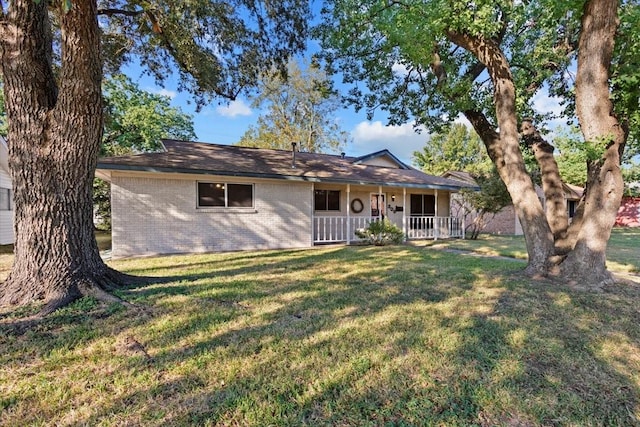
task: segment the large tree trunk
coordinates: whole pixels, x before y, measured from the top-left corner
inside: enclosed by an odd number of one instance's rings
[[[531,121],[527,119],[523,120],[521,129],[524,140],[532,150],[535,158],[540,168],[543,193],[545,197],[545,203],[544,205],[547,221],[553,234],[557,253],[567,253],[571,248],[567,246],[567,240],[568,216],[566,202],[562,182],[557,163],[553,155],[554,147],[542,138]]]
[[[610,100],[609,69],[614,47],[614,37],[619,23],[617,13],[619,4],[617,0],[590,0],[585,5],[579,42],[578,64],[576,80],[576,109],[582,131],[586,141],[602,144],[603,150],[602,158],[588,162],[586,193],[581,227],[577,234],[577,239],[574,249],[563,263],[561,267],[562,274],[585,285],[598,285],[611,281],[612,277],[606,268],[606,248],[620,203],[623,191],[623,182],[620,166],[621,155],[626,141],[627,131],[613,114],[613,107]]]
[[[465,34],[450,32],[449,37],[453,42],[472,53],[486,66],[494,85],[494,101],[499,130],[498,134],[482,113],[471,110],[463,112],[483,141],[491,158],[508,190],[524,232],[528,255],[528,262],[526,273],[532,275],[544,275],[548,272],[550,259],[554,252],[553,236],[544,215],[544,211],[535,191],[533,183],[526,170],[519,144],[519,136],[515,106],[515,88],[507,59],[501,51],[499,46],[492,40],[482,40]]]
[[[125,277],[106,266],[100,257],[93,232],[92,211],[92,185],[101,137],[102,121],[100,45],[95,1],[75,1],[69,11],[59,11],[61,34],[61,60],[57,86],[51,62],[52,38],[46,1],[17,0],[11,2],[2,37],[2,64],[9,129],[9,162],[15,197],[15,260],[10,276],[0,288],[0,304],[24,304],[40,300],[46,303],[43,313],[47,313],[83,295],[94,295],[100,298],[113,299],[104,291]]]
[[[475,111],[464,111],[467,117],[483,140],[492,159],[513,200],[514,206],[523,227],[529,258],[528,273],[558,276],[584,286],[599,286],[613,280],[606,268],[606,248],[620,202],[623,188],[620,161],[628,131],[614,115],[610,99],[608,70],[613,52],[615,31],[618,25],[617,12],[619,4],[617,0],[590,0],[585,5],[580,36],[576,85],[576,108],[582,131],[587,141],[601,144],[603,148],[602,158],[589,162],[586,194],[580,204],[577,217],[570,227],[566,227],[565,212],[558,189],[557,167],[548,148],[538,145],[536,155],[546,179],[545,190],[553,204],[546,218],[524,167],[516,130],[515,91],[508,62],[496,42],[455,32],[448,32],[450,40],[472,53],[486,68],[494,85],[494,100],[499,134],[482,113]],[[554,248],[554,242],[560,254],[567,256],[558,257]]]

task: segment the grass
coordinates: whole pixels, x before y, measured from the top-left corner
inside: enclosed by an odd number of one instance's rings
[[[155,284],[123,290],[120,295],[144,308],[137,313],[83,299],[27,331],[20,333],[18,313],[3,313],[0,328],[0,426],[41,425],[222,425],[226,426],[303,425],[349,426],[353,425],[542,426],[640,425],[640,286],[615,285],[598,294],[580,292],[561,286],[529,281],[516,274],[522,266],[507,260],[470,257],[415,246],[391,247],[326,247],[317,249],[161,257],[111,262],[114,267],[131,273],[163,276]]]
[[[501,256],[519,259],[527,259],[527,253],[525,245],[524,236],[481,234],[478,240],[461,240],[457,239],[449,240],[427,241],[421,242],[421,245],[439,248],[468,251],[495,256]],[[610,270],[620,272],[640,273],[640,228],[614,228],[607,249],[607,265]]]

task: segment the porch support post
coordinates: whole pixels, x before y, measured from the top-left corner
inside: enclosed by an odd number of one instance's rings
[[[461,220],[462,226],[462,239],[465,240],[465,227],[466,229],[465,221],[466,215],[463,215],[462,218],[462,222]]]
[[[378,211],[379,215],[378,216],[379,220],[382,219],[382,210],[385,209],[386,209],[386,207],[384,203],[382,203],[382,187],[383,186],[379,185],[378,192]]]
[[[347,245],[349,245],[351,241],[351,233],[350,212],[350,184],[347,184],[347,188],[346,192],[347,198],[347,204],[346,209],[347,217],[346,232],[347,234],[346,239]]]
[[[408,233],[406,217],[407,208],[406,201],[406,188],[403,188],[403,209],[402,224],[404,235],[404,241],[406,242],[408,239]]]
[[[315,189],[315,185],[312,181],[311,186],[311,195],[310,206],[311,228],[311,245],[309,246],[313,246],[315,245],[316,227],[316,223],[314,213]]]
[[[438,191],[436,188],[435,193],[435,217],[434,222],[435,220],[434,229],[434,240],[437,240],[439,236],[439,222],[438,201]]]

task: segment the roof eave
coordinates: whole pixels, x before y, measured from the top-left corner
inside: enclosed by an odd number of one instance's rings
[[[131,165],[125,165],[98,163],[96,174],[101,178],[110,180],[112,174],[107,171],[125,171],[138,172],[161,173],[193,174],[200,175],[211,175],[235,177],[270,179],[277,179],[304,182],[333,183],[363,185],[372,185],[390,187],[432,189],[455,191],[471,187],[453,185],[424,183],[410,183],[379,181],[358,180],[328,177],[328,178],[304,176],[288,175],[269,173],[234,172],[203,169],[174,168]]]

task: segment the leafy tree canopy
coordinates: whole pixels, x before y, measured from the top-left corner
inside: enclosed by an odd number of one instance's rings
[[[441,132],[433,134],[428,138],[422,150],[413,152],[413,163],[427,174],[440,175],[448,171],[463,171],[479,173],[484,172],[492,168],[490,160],[486,153],[483,143],[475,132],[464,125],[456,123],[446,128]]]
[[[101,26],[106,72],[118,71],[122,64],[137,60],[161,85],[169,75],[177,72],[179,79],[179,89],[189,91],[201,106],[218,97],[235,99],[241,91],[251,88],[258,80],[263,70],[275,67],[281,68],[292,53],[303,49],[310,13],[308,2],[301,0],[284,0],[276,2],[257,2],[252,0],[216,1],[201,0],[169,1],[155,0],[148,2],[117,0],[100,0],[98,12]]]
[[[184,113],[178,108],[171,106],[171,99],[167,96],[152,93],[141,90],[138,85],[122,74],[117,74],[103,81],[104,109],[105,113],[104,122],[103,147],[103,154],[112,155],[136,152],[154,151],[160,147],[160,138],[171,138],[187,140],[192,140],[196,138],[193,126],[192,116]]]
[[[338,152],[347,142],[349,138],[348,134],[341,130],[335,114],[340,107],[338,95],[332,90],[331,82],[324,71],[314,61],[302,69],[295,60],[290,60],[287,67],[286,77],[276,69],[262,75],[257,92],[252,101],[253,108],[266,107],[266,112],[259,117],[256,125],[249,128],[238,143],[238,145],[267,148],[290,149],[292,141],[298,143],[300,149],[309,152]]]
[[[543,114],[534,110],[532,100],[544,84],[548,85],[551,95],[563,98],[566,116],[573,116],[575,105],[572,79],[584,0],[563,1],[541,0],[522,2],[479,0],[472,2],[457,0],[438,0],[395,2],[337,0],[323,8],[324,22],[315,30],[325,49],[323,54],[330,70],[342,73],[345,83],[353,85],[345,99],[358,108],[365,109],[371,117],[378,108],[389,111],[391,124],[403,124],[414,118],[432,130],[438,130],[443,123],[451,121],[466,110],[480,111],[496,125],[492,83],[479,60],[450,40],[460,33],[498,42],[512,67],[511,71],[517,90],[516,107],[521,117],[531,117],[538,125],[553,117],[552,113]],[[622,117],[629,117],[632,132],[638,132],[638,102],[640,86],[640,12],[635,1],[623,2],[620,12],[621,24],[620,39],[616,39],[616,55],[613,62],[614,96],[623,102],[615,103]]]

